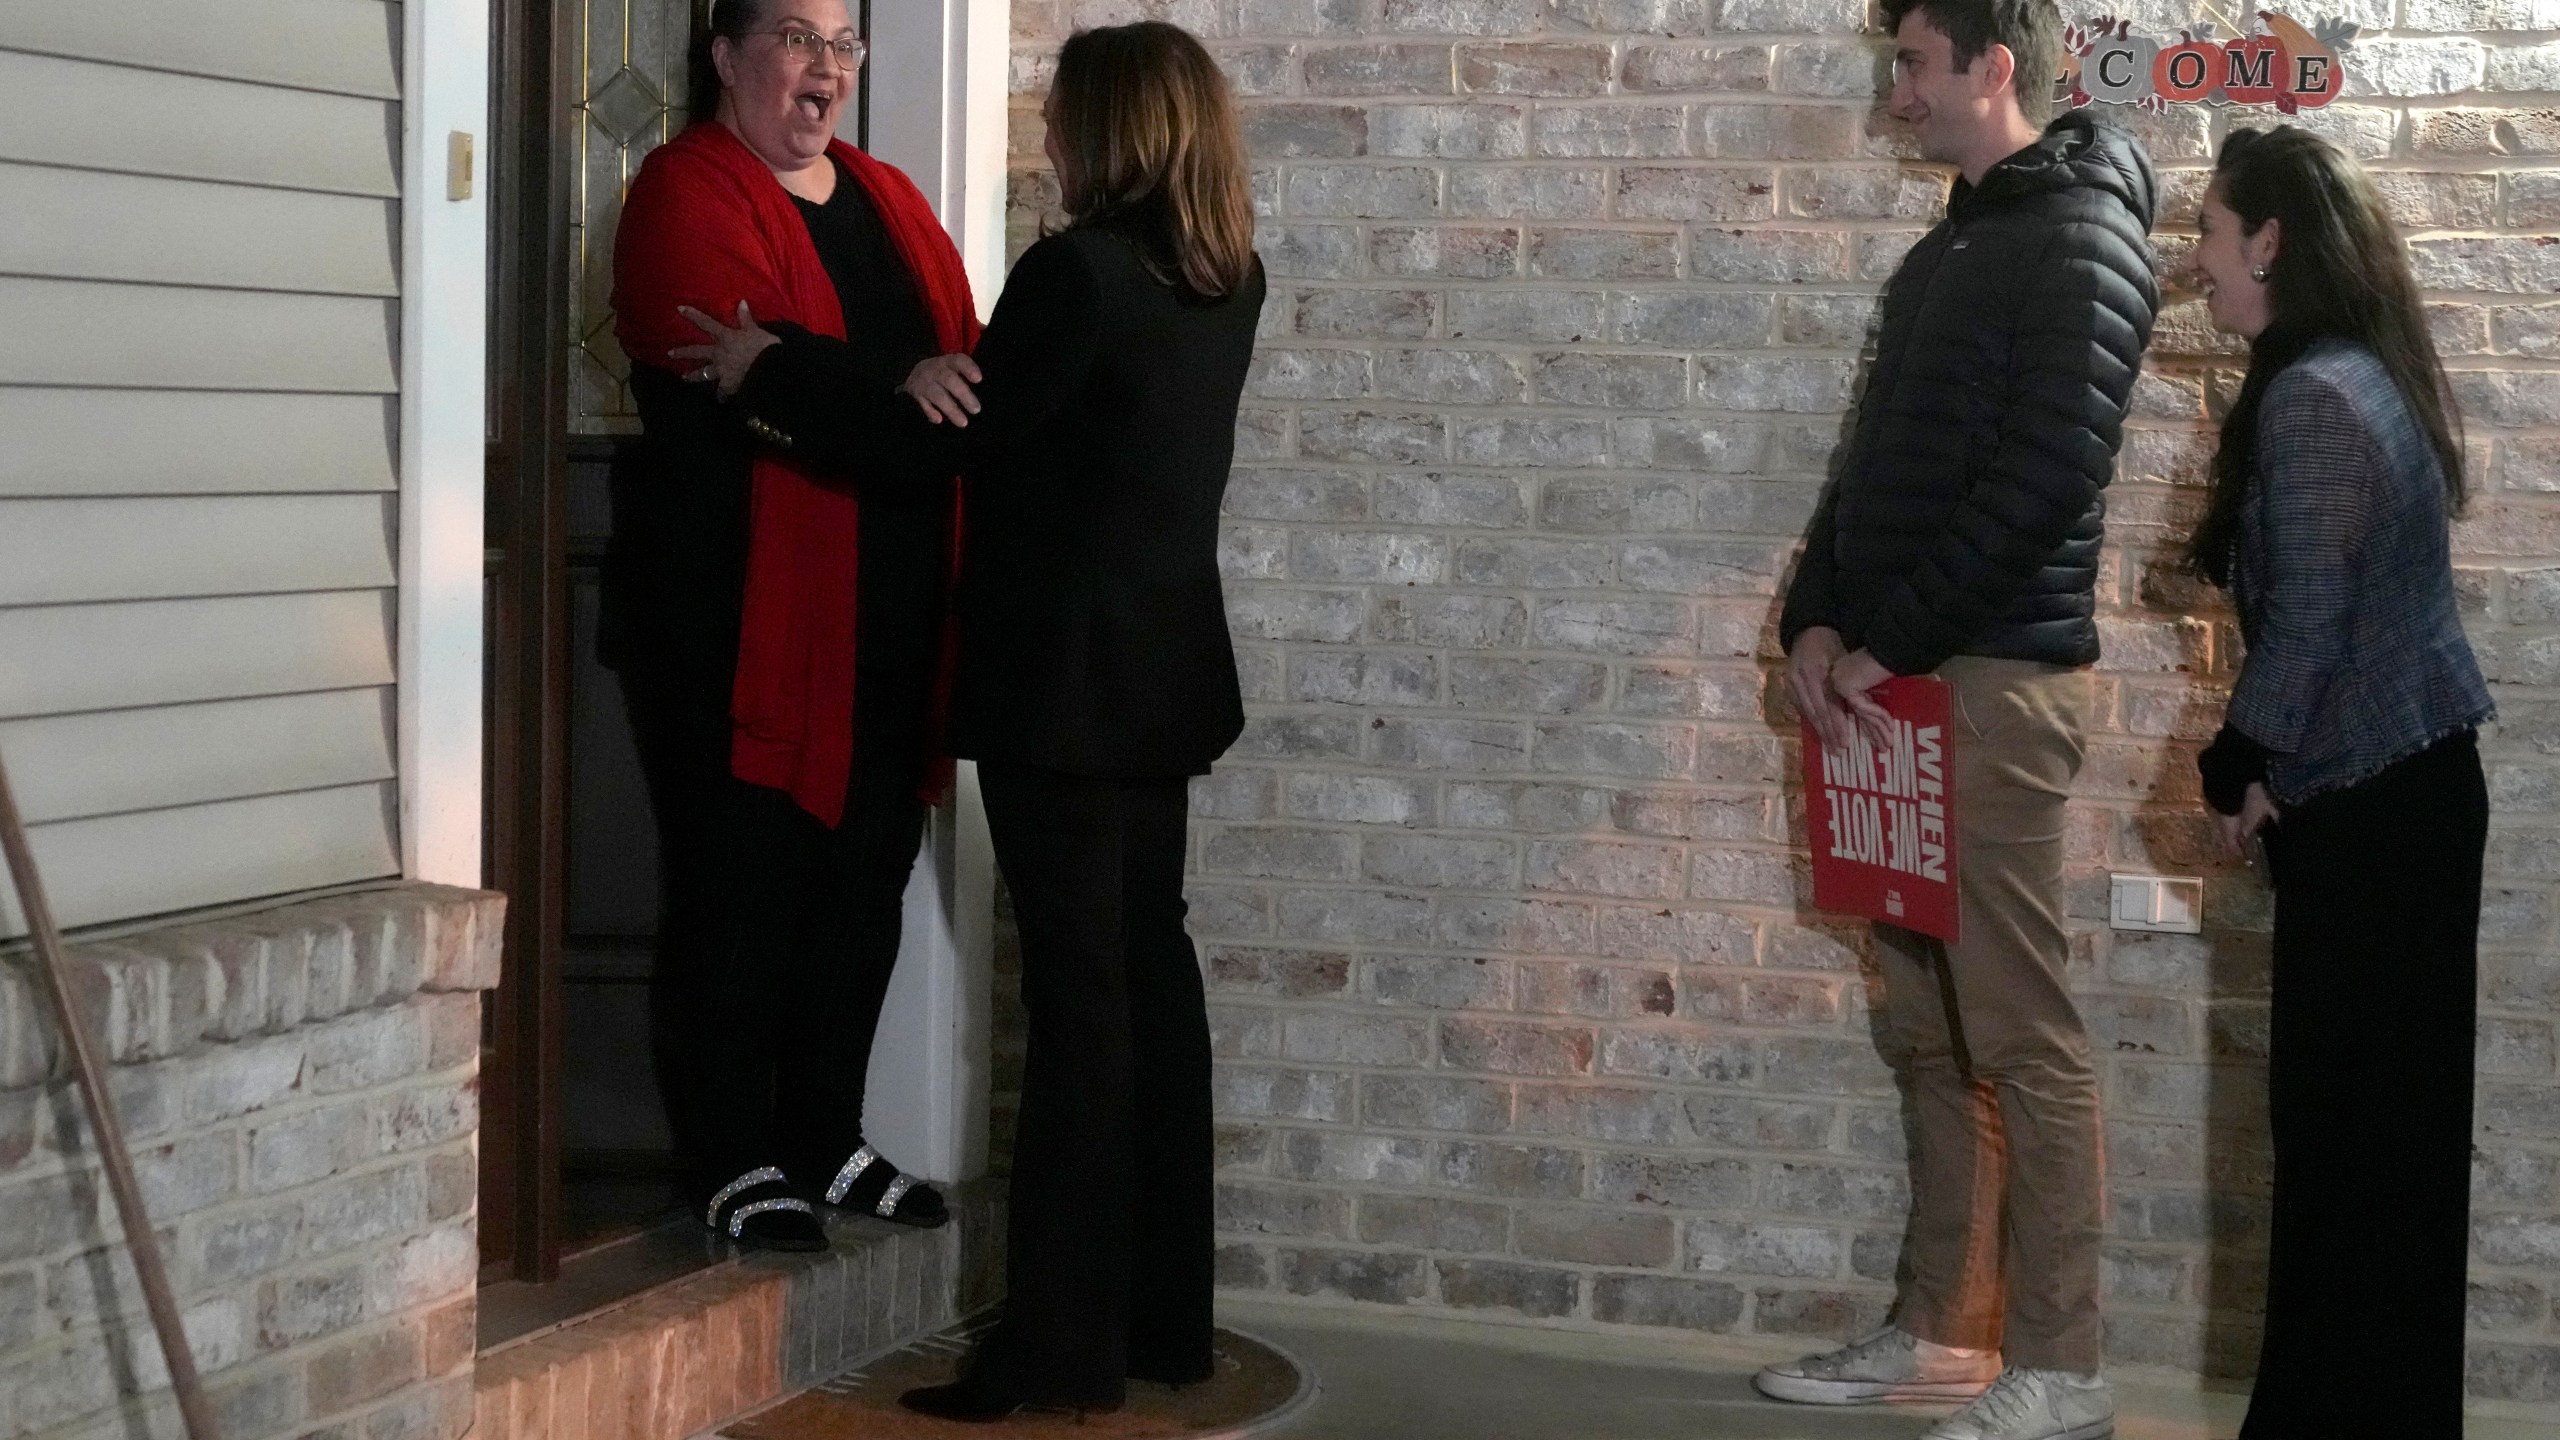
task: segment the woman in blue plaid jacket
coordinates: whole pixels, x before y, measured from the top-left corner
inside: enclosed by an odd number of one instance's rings
[[[2193,566],[2233,596],[2247,650],[2220,735],[2200,758],[2206,796],[2235,851],[2262,837],[2276,895],[2269,1100],[2275,1168],[2266,1325],[2244,1440],[2457,1439],[2461,1435],[2476,954],[2488,802],[2474,732],[2494,711],[2459,621],[2448,529],[2464,498],[2459,426],[2402,243],[2374,186],[2352,159],[2308,131],[2286,127],[2230,135],[2203,204],[2192,271],[2218,326],[2251,340],[2248,376],[2223,425],[2211,505],[2190,547]]]

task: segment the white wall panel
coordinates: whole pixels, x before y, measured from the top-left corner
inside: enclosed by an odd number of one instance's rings
[[[397,294],[396,202],[377,198],[0,163],[0,273],[375,296]]]
[[[64,280],[0,277],[0,384],[151,387],[386,393],[395,390],[395,304],[380,300]]]
[[[404,136],[402,97],[419,52],[406,36],[426,12],[486,35],[486,9],[475,0],[407,8],[374,0],[0,0],[0,734],[61,919],[72,925],[124,919],[400,873],[398,695],[394,692],[404,438],[400,318],[411,228],[404,189],[447,205],[440,165],[443,137]],[[444,128],[485,126],[482,108],[434,119]],[[19,929],[13,903],[0,900],[0,936]],[[442,303],[480,307],[447,283]]]
[[[382,101],[0,50],[0,158],[82,168],[380,196],[399,194],[396,154],[398,105]],[[63,4],[77,0],[8,0],[0,9]],[[156,38],[143,31],[130,31],[135,39]]]
[[[395,874],[399,866],[391,828],[392,785],[368,784],[70,821],[33,828],[32,843],[56,917],[66,927],[169,912]],[[0,936],[24,932],[12,890],[0,886]]]
[[[396,487],[394,401],[382,396],[58,388],[0,388],[0,497],[355,491],[390,491]]]
[[[389,592],[351,592],[0,609],[0,717],[12,718],[389,684],[393,678]]]
[[[0,722],[0,758],[6,759],[21,808],[32,824],[391,779],[390,691],[374,688]]]
[[[121,66],[159,66],[186,73],[392,100],[399,98],[396,46],[401,9],[378,0],[126,0],[112,6],[64,0],[17,0],[0,5],[0,48],[99,60]],[[137,37],[182,37],[159,55],[136,54]]]
[[[387,587],[394,583],[390,496],[353,494],[0,500],[0,605],[53,605],[73,602]]]

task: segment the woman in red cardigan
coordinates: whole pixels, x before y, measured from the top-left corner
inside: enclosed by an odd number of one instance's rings
[[[659,1076],[705,1223],[745,1245],[823,1249],[819,1202],[924,1226],[943,1223],[945,1206],[863,1141],[862,1098],[871,1042],[899,945],[902,905],[928,802],[949,774],[937,728],[960,496],[953,476],[856,500],[862,456],[810,454],[768,416],[818,399],[896,386],[919,359],[972,346],[978,324],[959,256],[905,175],[834,138],[865,51],[841,0],[716,0],[695,81],[696,124],[650,155],[631,187],[616,241],[614,305],[644,439],[614,477],[614,533],[605,576],[604,658],[619,671],[649,781],[661,847],[663,903],[654,1003]],[[703,347],[706,317],[758,320],[768,339],[750,369],[714,382]]]

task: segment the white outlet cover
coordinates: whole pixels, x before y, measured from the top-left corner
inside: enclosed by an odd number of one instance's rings
[[[2113,929],[2153,933],[2200,933],[2203,905],[2203,882],[2197,877],[2126,874],[2111,874],[2110,922]]]

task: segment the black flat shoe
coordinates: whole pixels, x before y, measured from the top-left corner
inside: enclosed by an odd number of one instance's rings
[[[917,1228],[939,1228],[949,1221],[949,1212],[940,1192],[902,1173],[865,1141],[833,1175],[823,1191],[825,1201],[832,1206]]]
[[[1083,1402],[1042,1397],[974,1373],[954,1383],[911,1390],[901,1395],[899,1404],[910,1411],[957,1423],[995,1423],[1026,1410],[1071,1412],[1080,1420],[1087,1414],[1113,1413],[1121,1408],[1123,1401]]]
[[[709,1197],[702,1218],[708,1228],[744,1247],[794,1253],[809,1253],[828,1250],[830,1243],[814,1207],[794,1190],[784,1172],[779,1168],[765,1167],[745,1172]]]

